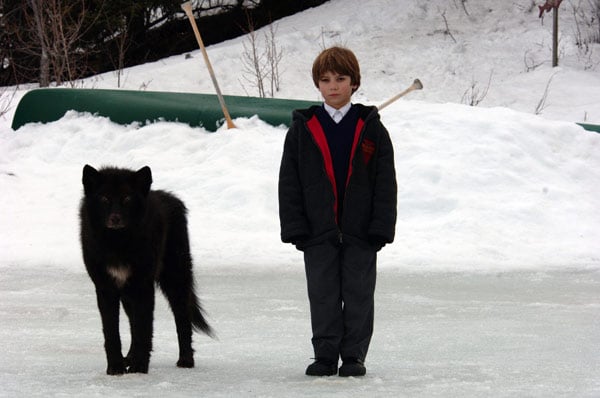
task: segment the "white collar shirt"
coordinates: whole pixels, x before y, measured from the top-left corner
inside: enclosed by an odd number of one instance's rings
[[[323,104],[326,111],[331,117],[337,125],[342,119],[343,119],[350,109],[351,108],[351,104],[350,102],[338,109],[337,109],[325,103]]]

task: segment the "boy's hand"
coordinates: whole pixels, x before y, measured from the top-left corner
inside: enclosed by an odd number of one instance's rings
[[[299,235],[301,236],[294,237],[290,239],[290,243],[294,245],[298,251],[304,251],[306,243],[306,242],[309,238],[309,236],[307,235]]]
[[[304,241],[305,241],[309,238],[308,237],[307,235],[299,235],[301,236],[292,237],[290,240],[290,241],[293,245],[297,245]]]
[[[378,248],[377,249],[377,250],[382,249],[380,248],[384,247],[387,242],[386,238],[382,236],[376,235],[369,235],[368,240],[370,244]]]

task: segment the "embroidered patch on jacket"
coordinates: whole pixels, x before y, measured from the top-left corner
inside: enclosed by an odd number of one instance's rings
[[[369,163],[374,153],[376,148],[374,143],[370,140],[366,139],[362,142],[361,147],[363,157],[365,164]]]

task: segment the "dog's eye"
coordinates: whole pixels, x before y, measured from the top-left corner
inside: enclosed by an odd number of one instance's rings
[[[100,199],[100,202],[104,204],[108,204],[110,201],[107,196],[102,195],[104,196],[100,196],[99,201]]]
[[[125,206],[126,205],[130,204],[132,200],[131,196],[127,195],[129,196],[125,196],[122,200],[122,202]]]

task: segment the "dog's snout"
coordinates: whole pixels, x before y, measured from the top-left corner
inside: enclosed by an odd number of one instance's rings
[[[123,219],[120,213],[111,213],[108,218],[107,221],[107,227],[113,229],[119,229],[124,227]]]

